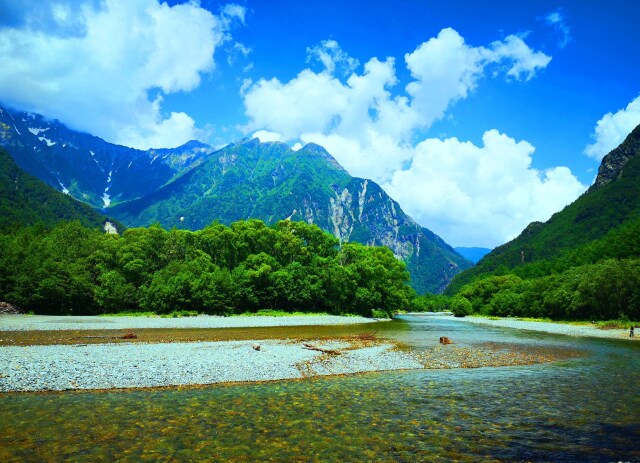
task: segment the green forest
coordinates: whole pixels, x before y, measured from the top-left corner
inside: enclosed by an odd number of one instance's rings
[[[615,319],[640,320],[640,222],[639,218],[612,230],[602,238],[583,244],[564,253],[558,258],[541,259],[509,268],[505,265],[496,268],[493,272],[477,275],[469,282],[461,286],[455,286],[449,293],[455,300],[468,302],[465,313],[479,313],[485,315],[537,317],[548,317],[554,319],[606,320]],[[432,297],[430,304],[436,304],[440,299]]]
[[[4,300],[37,314],[99,314],[126,311],[151,311],[161,314],[183,310],[220,315],[254,312],[263,309],[371,316],[385,316],[407,307],[415,292],[408,286],[409,276],[404,263],[396,259],[388,248],[370,247],[355,243],[340,244],[336,238],[317,227],[300,222],[283,221],[269,227],[259,220],[237,221],[230,226],[214,223],[197,232],[175,229],[167,231],[158,226],[128,229],[120,236],[85,227],[79,221],[59,223],[52,227],[38,225],[15,229],[0,236],[0,294]]]

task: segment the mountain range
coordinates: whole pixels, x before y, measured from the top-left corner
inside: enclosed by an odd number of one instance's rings
[[[313,223],[335,235],[342,242],[354,241],[369,245],[382,245],[391,249],[396,257],[406,262],[414,289],[419,292],[441,292],[455,275],[473,264],[431,231],[417,224],[373,181],[350,176],[324,148],[311,143],[296,151],[283,143],[262,143],[257,139],[248,139],[217,150],[195,140],[174,149],[154,149],[143,151],[112,144],[94,136],[74,131],[57,121],[50,121],[40,115],[0,107],[0,146],[7,150],[20,168],[58,190],[86,203],[130,227],[145,226],[157,223],[163,226],[198,230],[214,221],[229,224],[235,221],[256,218],[269,224],[288,219]]]

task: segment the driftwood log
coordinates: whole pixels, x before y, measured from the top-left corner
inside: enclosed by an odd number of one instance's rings
[[[328,354],[333,355],[340,355],[340,352],[336,350],[324,349],[307,343],[303,343],[303,347],[304,349],[317,351]]]
[[[79,338],[86,339],[137,339],[137,335],[133,333],[127,333],[126,335],[120,336],[82,336]]]

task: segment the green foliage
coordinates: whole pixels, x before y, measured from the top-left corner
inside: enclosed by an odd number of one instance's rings
[[[310,243],[307,257],[317,254],[327,255],[328,249],[335,249],[335,239],[318,228],[308,229],[303,221],[311,220],[323,230],[335,230],[338,221],[346,221],[351,229],[348,241],[363,243],[388,243],[388,236],[396,236],[396,247],[402,247],[406,252],[405,262],[411,274],[411,285],[418,291],[441,292],[455,274],[471,265],[436,235],[416,224],[402,212],[401,208],[374,182],[352,177],[322,148],[310,144],[295,152],[284,143],[262,143],[252,140],[228,146],[207,157],[194,169],[176,178],[151,194],[142,195],[137,199],[112,205],[109,211],[130,226],[145,226],[157,222],[166,228],[207,229],[201,237],[204,251],[210,254],[215,265],[236,267],[260,246],[266,245],[277,230],[285,234],[272,254],[284,268],[292,262],[290,252],[296,250],[300,241]],[[302,286],[298,304],[310,303],[309,291],[319,291],[318,284],[308,281]],[[272,270],[276,274],[268,276],[282,286],[287,283],[277,269]],[[378,304],[361,289],[360,298],[369,305]],[[256,305],[251,292],[241,296],[251,305]],[[209,224],[214,218],[230,226],[232,230],[218,223]],[[210,249],[223,249],[226,254],[216,255]],[[303,264],[304,256],[296,255],[295,260]],[[264,221],[244,221],[247,217],[260,219]],[[239,238],[237,243],[230,243],[230,237]],[[291,220],[277,222],[288,216]],[[280,303],[272,300],[271,305]]]
[[[247,312],[273,311],[371,315],[383,313],[389,315],[406,307],[415,294],[408,284],[408,273],[404,263],[396,259],[388,249],[351,243],[340,246],[334,237],[314,226],[299,222],[279,222],[270,228],[257,219],[234,223],[228,227],[215,223],[197,232],[176,229],[166,231],[158,226],[129,229],[120,237],[85,228],[78,222],[62,223],[49,230],[42,226],[19,229],[0,236],[0,297],[25,309],[40,313],[107,314],[121,311],[129,314],[139,312],[160,314],[164,316],[185,316],[195,313],[224,315]]]
[[[640,259],[606,259],[597,263],[576,266],[559,273],[523,280],[514,275],[500,277],[492,276],[477,280],[464,286],[458,294],[472,298],[473,311],[487,315],[529,317],[549,317],[553,319],[568,320],[578,319],[585,320],[634,319],[640,318]],[[503,285],[495,285],[498,278],[509,279],[503,281]]]
[[[473,310],[472,305],[470,301],[464,297],[460,296],[454,296],[451,300],[449,306],[451,312],[457,317],[462,317],[473,314]]]
[[[439,312],[448,311],[450,298],[442,295],[426,294],[414,297],[410,306],[411,310],[417,312]]]

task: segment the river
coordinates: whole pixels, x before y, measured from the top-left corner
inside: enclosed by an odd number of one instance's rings
[[[421,350],[437,345],[439,335],[447,335],[461,346],[490,341],[564,347],[585,351],[581,358],[530,366],[371,373],[353,376],[173,389],[97,392],[29,393],[0,394],[0,461],[87,462],[105,461],[138,462],[152,461],[273,462],[479,462],[489,461],[576,462],[640,462],[640,343],[533,333],[420,316],[403,316],[389,323],[379,324],[379,334],[408,344],[412,349]]]

